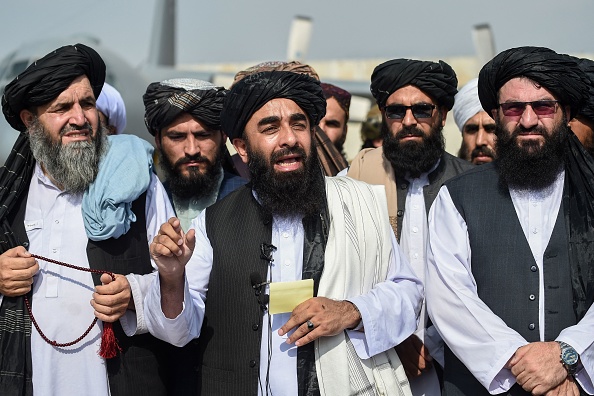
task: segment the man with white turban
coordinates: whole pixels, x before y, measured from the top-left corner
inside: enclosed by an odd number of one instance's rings
[[[478,165],[490,162],[495,158],[495,123],[488,113],[484,111],[479,100],[478,93],[478,77],[469,81],[456,95],[453,110],[454,119],[462,134],[462,143],[458,153],[458,157],[466,160]]]

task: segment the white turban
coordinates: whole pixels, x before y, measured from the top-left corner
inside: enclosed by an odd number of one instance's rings
[[[125,129],[126,123],[126,111],[124,102],[119,92],[113,87],[107,83],[105,83],[101,92],[96,102],[97,109],[103,113],[109,119],[109,125],[115,126],[116,134],[120,134]]]
[[[480,102],[478,95],[478,78],[470,80],[465,86],[463,86],[455,96],[455,102],[453,108],[453,113],[454,119],[460,131],[462,132],[463,128],[467,121],[478,113],[484,111]]]

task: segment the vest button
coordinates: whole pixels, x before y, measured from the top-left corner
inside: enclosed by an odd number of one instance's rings
[[[252,326],[252,330],[255,331],[257,331],[259,329],[259,325],[257,324],[253,324]]]
[[[534,301],[535,300],[535,296],[536,295],[533,294],[529,295],[529,297],[530,301]]]
[[[408,188],[408,184],[407,183],[403,183],[401,186],[402,191],[403,190],[406,190]]]
[[[249,365],[251,368],[255,367],[257,363],[256,360],[250,360]]]
[[[534,323],[530,323],[528,327],[530,329],[528,330],[533,330],[535,329],[535,325]]]
[[[532,272],[536,272],[538,269],[536,265],[532,265],[530,268],[530,269]]]
[[[398,210],[397,212],[397,216],[400,217],[402,217],[404,213],[404,211],[402,210]]]

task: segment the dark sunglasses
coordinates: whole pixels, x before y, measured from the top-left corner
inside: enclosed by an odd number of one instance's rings
[[[391,119],[397,119],[399,120],[404,118],[408,109],[411,109],[413,116],[417,119],[422,119],[431,118],[434,110],[436,106],[431,104],[423,103],[415,104],[409,106],[401,105],[397,104],[393,105],[389,105],[385,107],[385,114],[386,118]]]
[[[555,113],[557,109],[558,101],[554,100],[540,100],[542,101],[522,102],[513,102],[499,103],[499,107],[500,106],[504,115],[510,117],[514,117],[521,116],[526,109],[529,104],[532,109],[537,116],[549,116]]]

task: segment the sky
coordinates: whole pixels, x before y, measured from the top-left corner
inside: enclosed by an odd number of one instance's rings
[[[177,63],[182,64],[284,60],[291,21],[296,14],[313,18],[313,31],[308,60],[412,57],[433,59],[445,57],[474,55],[471,32],[474,25],[488,23],[494,32],[496,52],[512,47],[524,45],[546,46],[559,52],[575,54],[594,54],[594,0],[502,0],[496,1],[474,0],[427,0],[423,1],[355,0],[303,0],[290,2],[283,0],[177,0]],[[135,67],[148,58],[150,34],[157,0],[27,0],[11,1],[3,0],[0,14],[0,59],[23,43],[40,38],[67,37],[77,34],[93,35]]]

